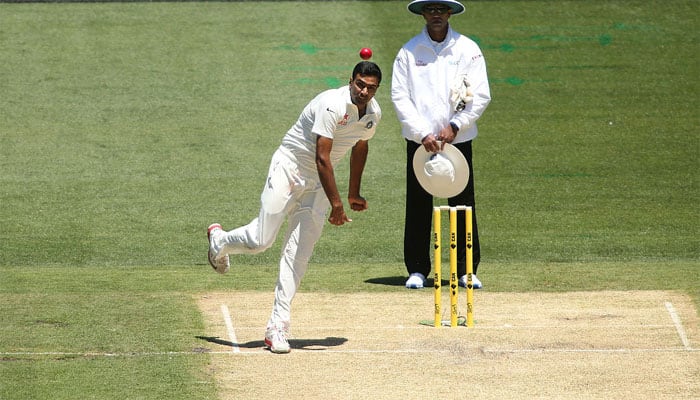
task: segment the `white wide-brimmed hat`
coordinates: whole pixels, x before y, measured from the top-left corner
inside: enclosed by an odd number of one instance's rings
[[[452,15],[455,15],[463,13],[465,9],[464,5],[458,1],[454,0],[415,0],[408,4],[408,10],[415,14],[421,15],[424,5],[429,4],[436,3],[445,5],[451,8],[452,12]]]
[[[465,157],[456,147],[448,143],[445,143],[442,151],[435,153],[430,153],[426,151],[424,146],[420,146],[415,153],[413,159],[413,166],[416,177],[421,186],[429,193],[435,197],[444,198],[448,198],[453,197],[460,193],[466,188],[470,174],[468,165]]]

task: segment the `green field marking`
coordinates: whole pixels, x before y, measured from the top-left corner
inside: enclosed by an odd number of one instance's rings
[[[523,32],[556,32],[557,35],[566,36],[561,34],[561,32],[571,32],[577,35],[594,32],[606,31],[610,29],[622,30],[656,31],[663,29],[657,25],[651,25],[631,23],[621,22],[614,22],[609,24],[605,23],[596,23],[599,21],[592,21],[591,25],[567,25],[563,26],[551,24],[543,24],[527,26],[516,26],[509,28],[516,31]]]
[[[309,72],[318,71],[339,71],[347,74],[350,67],[350,65],[308,65],[304,66],[289,66],[284,69],[291,71]]]
[[[608,34],[603,34],[598,37],[598,43],[602,46],[607,46],[611,44],[613,40],[612,36]]]
[[[298,45],[283,45],[273,48],[277,50],[288,51],[300,51],[308,55],[314,55],[320,52],[328,51],[345,52],[352,52],[359,51],[359,48],[357,49],[349,47],[318,47],[317,45],[310,43],[302,43]]]
[[[537,177],[548,178],[586,178],[593,177],[593,175],[586,173],[581,172],[567,173],[562,172],[560,173],[548,173],[532,174],[531,176]]]
[[[339,79],[335,77],[325,77],[324,81],[328,87],[333,88],[334,88],[342,86],[343,82]]]
[[[300,78],[292,80],[284,81],[290,83],[302,85],[316,85],[321,84],[327,87],[332,88],[336,88],[342,86],[345,82],[338,78],[329,76],[324,78]]]
[[[623,31],[659,31],[661,30],[658,26],[652,25],[647,25],[633,24],[618,22],[613,24],[612,25],[612,29]]]
[[[547,65],[542,68],[549,69],[562,69],[583,70],[620,70],[624,68],[624,66],[618,65]]]
[[[495,47],[503,52],[510,53],[514,51],[516,47],[510,43],[505,43]]]
[[[309,54],[313,54],[317,53],[318,50],[315,45],[308,43],[302,43],[299,47],[304,53]]]
[[[489,80],[491,84],[502,84],[504,83],[513,86],[518,86],[522,85],[526,83],[526,80],[522,78],[518,77],[507,77],[505,78],[490,78]],[[527,80],[527,82],[535,82],[533,79],[533,81]]]
[[[478,37],[470,37],[474,40],[484,49],[493,50],[498,50],[504,53],[512,53],[518,50],[541,50],[560,49],[559,43],[581,43],[586,42],[597,43],[604,47],[610,45],[613,41],[613,36],[607,32],[602,34],[587,36],[556,34],[558,35],[546,34],[531,35],[527,37],[491,38],[485,41]],[[528,45],[514,44],[520,42],[541,42],[553,43],[553,45]],[[494,45],[493,41],[502,41]]]
[[[569,43],[572,42],[592,42],[613,41],[609,34],[600,34],[602,35],[590,36],[583,36],[561,35],[533,35],[526,39],[528,40],[533,41],[561,42]]]

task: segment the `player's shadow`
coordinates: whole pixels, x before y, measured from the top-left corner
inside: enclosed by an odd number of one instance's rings
[[[383,277],[371,278],[364,281],[365,283],[372,284],[391,286],[404,286],[407,278],[402,276],[392,276],[388,277]]]
[[[365,283],[382,285],[391,286],[405,286],[406,280],[408,278],[401,276],[393,276],[391,277],[385,277],[371,278],[364,281]],[[426,280],[426,287],[432,287],[434,281],[431,277]],[[449,285],[449,280],[441,279],[442,286],[446,286]]]
[[[340,346],[346,343],[349,339],[338,337],[327,337],[323,339],[289,339],[289,344],[292,349],[317,350],[323,350],[330,347]],[[204,340],[208,342],[230,347],[247,348],[252,349],[265,347],[264,341],[262,340],[251,341],[243,343],[236,343],[222,339],[218,337],[195,336],[197,339]]]

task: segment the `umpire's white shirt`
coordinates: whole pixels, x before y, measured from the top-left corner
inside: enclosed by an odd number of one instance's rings
[[[452,121],[460,128],[453,144],[473,140],[478,135],[476,122],[486,108],[491,99],[484,57],[478,45],[473,41],[449,28],[446,38],[442,43],[433,42],[425,27],[422,32],[410,40],[400,49],[393,65],[391,96],[402,128],[402,135],[407,139],[420,143],[424,137],[431,134],[435,135]],[[456,77],[466,73],[474,97],[473,102],[460,112],[454,112],[450,106],[450,89]]]

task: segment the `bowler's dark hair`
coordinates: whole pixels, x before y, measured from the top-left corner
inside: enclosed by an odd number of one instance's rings
[[[372,76],[377,77],[377,83],[380,83],[382,78],[382,74],[380,69],[377,64],[369,61],[362,61],[355,66],[353,71],[352,78],[353,80],[359,74],[365,76]]]

